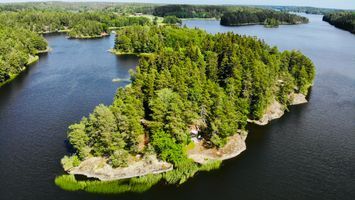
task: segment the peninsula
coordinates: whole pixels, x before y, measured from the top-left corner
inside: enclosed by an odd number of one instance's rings
[[[355,11],[341,11],[339,12],[334,12],[328,13],[323,16],[323,21],[325,21],[332,25],[333,25],[338,28],[348,31],[354,34],[355,34]]]

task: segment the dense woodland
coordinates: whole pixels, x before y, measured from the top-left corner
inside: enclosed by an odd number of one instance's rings
[[[221,25],[231,25],[254,24],[266,24],[266,22],[273,22],[272,26],[276,27],[275,23],[282,24],[290,24],[309,23],[307,18],[285,12],[276,11],[277,8],[270,7],[266,8],[267,7],[227,6],[198,5],[165,5],[155,7],[153,14],[157,16],[175,16],[181,18],[221,18]]]
[[[89,117],[83,118],[81,122],[70,126],[68,136],[70,142],[77,151],[78,157],[74,156],[71,160],[84,159],[91,156],[101,156],[108,157],[111,164],[115,167],[126,166],[129,155],[156,153],[160,159],[174,164],[173,179],[167,182],[182,182],[199,170],[199,166],[187,158],[186,149],[190,142],[190,125],[197,125],[201,130],[200,134],[211,147],[222,147],[227,141],[227,137],[236,134],[238,129],[245,129],[247,118],[256,119],[260,118],[269,104],[275,99],[282,103],[286,107],[290,101],[289,94],[296,92],[307,94],[315,75],[314,66],[310,60],[299,52],[295,51],[279,52],[276,47],[271,47],[261,41],[254,38],[228,33],[212,35],[197,29],[180,28],[175,26],[129,26],[118,31],[116,40],[115,49],[121,52],[134,53],[144,53],[135,72],[131,71],[131,84],[124,88],[119,88],[113,103],[109,106],[99,105]]]
[[[160,6],[159,4],[143,3],[130,3],[108,2],[83,2],[85,1],[77,2],[50,1],[45,1],[41,2],[33,2],[11,3],[0,3],[0,11],[19,11],[23,10],[42,11],[59,11],[82,12],[90,12],[94,11],[113,12],[124,14],[143,13],[152,13],[155,7]]]
[[[314,14],[323,15],[328,13],[344,11],[344,10],[339,9],[325,8],[310,7],[298,6],[256,6],[258,7],[267,9],[271,9],[286,12],[296,12],[301,13]]]
[[[150,19],[143,17],[133,17],[123,16],[115,13],[99,12],[79,12],[81,13],[62,11],[39,11],[25,10],[27,11],[9,12],[1,12],[0,17],[1,22],[9,26],[15,26],[27,29],[35,32],[44,33],[63,31],[64,30],[69,31],[69,36],[78,36],[82,35],[87,36],[95,36],[99,35],[103,32],[107,32],[109,27],[120,27],[130,25],[144,25],[150,23]]]
[[[22,71],[23,71],[28,62],[32,58],[41,51],[46,50],[47,46],[47,43],[45,39],[36,33],[27,30],[22,28],[18,28],[0,25],[0,86],[13,78]]]
[[[276,20],[278,25],[279,24],[295,24],[308,23],[308,18],[297,15],[284,12],[275,11],[269,10],[262,10],[258,11],[250,10],[240,10],[242,11],[225,12],[221,18],[220,24],[226,26],[233,26],[253,24],[266,24]]]
[[[264,22],[264,26],[268,28],[274,28],[278,27],[280,23],[279,20],[272,18],[267,18]]]
[[[175,16],[165,16],[163,20],[163,23],[168,24],[182,24],[182,20],[179,18]]]
[[[153,15],[164,17],[165,16],[175,16],[179,18],[219,18],[223,13],[227,11],[231,7],[222,6],[200,5],[166,5],[162,6],[158,6],[154,8]]]
[[[323,21],[325,21],[333,25],[338,28],[343,29],[355,34],[355,12],[338,12],[334,13],[330,13],[323,16]]]

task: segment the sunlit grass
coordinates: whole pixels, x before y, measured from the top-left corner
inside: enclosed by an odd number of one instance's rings
[[[90,180],[80,181],[76,180],[75,175],[64,175],[60,176],[55,179],[55,184],[61,188],[68,191],[77,191],[81,190],[93,193],[112,194],[128,192],[139,192],[137,193],[143,192],[149,189],[156,184],[161,180],[162,176],[161,174],[151,174],[149,175],[125,180],[109,181],[100,181],[96,180],[92,181]]]
[[[77,180],[74,175],[66,175],[58,176],[55,180],[55,184],[61,188],[68,191],[86,191],[92,193],[111,194],[115,194],[129,192],[135,192],[139,193],[144,192],[148,190],[153,186],[161,181],[164,181],[169,184],[182,184],[195,175],[199,171],[209,171],[214,170],[219,168],[221,164],[221,161],[212,161],[202,165],[198,165],[192,162],[187,162],[183,164],[178,168],[168,172],[160,174],[150,174],[145,176],[122,180],[110,181],[88,180]]]

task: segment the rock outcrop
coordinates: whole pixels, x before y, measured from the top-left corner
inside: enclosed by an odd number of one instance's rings
[[[304,94],[300,93],[293,93],[290,98],[292,99],[291,105],[296,105],[303,104],[309,102],[306,100],[306,96]]]
[[[162,161],[158,160],[155,155],[144,158],[140,158],[136,161],[130,162],[128,167],[124,167],[114,168],[111,165],[107,164],[107,159],[102,157],[92,157],[85,160],[77,167],[71,168],[68,172],[69,174],[82,175],[91,178],[96,178],[103,181],[109,181],[130,178],[142,176],[150,174],[156,174],[165,172],[169,171],[173,169],[173,165],[169,163]]]
[[[248,119],[248,122],[254,123],[258,125],[264,125],[268,124],[268,122],[272,120],[277,119],[283,116],[284,114],[285,109],[283,105],[278,102],[279,101],[274,100],[268,107],[266,110],[266,111],[263,116],[263,117],[258,120],[252,120]]]
[[[204,164],[210,161],[223,160],[229,159],[233,158],[237,156],[246,149],[246,145],[245,141],[247,136],[247,132],[245,131],[240,131],[239,134],[235,134],[235,135],[228,138],[228,141],[226,145],[222,148],[217,149],[216,147],[212,148],[205,148],[203,144],[205,140],[195,141],[195,145],[193,149],[189,150],[188,151],[187,153],[189,158],[200,164]]]
[[[283,116],[286,108],[282,104],[275,100],[267,107],[266,111],[262,117],[258,120],[254,120],[248,119],[248,122],[253,123],[259,125],[264,125],[268,124],[271,120],[277,119]],[[293,93],[289,95],[289,98],[291,101],[290,105],[296,105],[303,104],[308,102],[305,95],[301,93]]]

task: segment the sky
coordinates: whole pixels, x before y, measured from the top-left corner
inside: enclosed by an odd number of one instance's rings
[[[182,4],[224,4],[247,5],[286,5],[305,6],[309,6],[327,8],[351,9],[355,9],[355,0],[201,0],[145,0],[104,0],[101,2],[132,2],[155,3],[159,3]],[[31,2],[38,1],[46,1],[44,0],[0,0],[0,2],[24,2],[33,1]],[[60,0],[63,1],[74,1],[76,2],[81,1],[85,1],[83,0]],[[100,2],[100,0],[88,0],[93,1]]]

